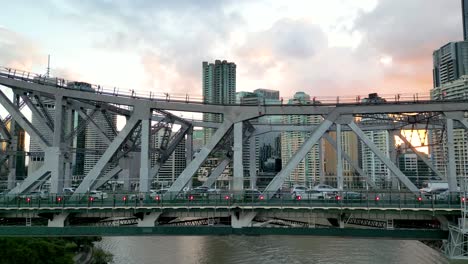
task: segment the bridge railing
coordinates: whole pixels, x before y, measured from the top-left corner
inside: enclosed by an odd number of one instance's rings
[[[418,195],[409,192],[371,191],[315,192],[298,193],[282,192],[263,193],[248,190],[241,192],[222,191],[216,192],[203,192],[159,193],[154,192],[146,193],[127,192],[113,193],[93,192],[72,197],[64,194],[57,194],[29,193],[18,195],[0,194],[0,208],[34,208],[55,207],[59,208],[76,207],[146,207],[185,206],[189,207],[212,206],[268,206],[291,207],[343,207],[366,208],[447,208],[461,208],[461,201],[466,198],[460,192],[428,195]]]
[[[146,91],[95,84],[80,82],[66,80],[62,78],[52,77],[35,73],[4,67],[0,67],[0,77],[13,79],[28,82],[68,89],[85,91],[100,94],[130,98],[134,98],[152,100],[168,101],[194,103],[204,103],[202,95],[192,94],[193,93],[180,94]],[[415,102],[422,102],[431,100],[430,93],[399,93],[397,94],[379,94],[377,98],[372,99],[366,98],[369,95],[353,95],[331,96],[312,96],[309,101],[300,103],[305,104],[319,105],[322,104],[327,105],[350,104],[373,104]],[[275,102],[270,101],[264,101],[260,98],[254,102],[245,102],[240,104],[253,105],[285,105],[291,102],[294,104],[298,101],[293,98],[282,97]],[[87,89],[81,89],[75,85],[78,83],[85,85]]]

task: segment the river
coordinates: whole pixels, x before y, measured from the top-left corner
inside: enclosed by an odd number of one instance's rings
[[[462,263],[460,262],[449,262],[442,254],[418,241],[397,240],[349,239],[322,237],[265,236],[155,236],[151,237],[106,237],[96,245],[114,254],[114,264],[153,264],[157,263],[172,264],[230,264],[253,263],[257,264],[284,263],[291,264],[314,263],[328,264],[349,263],[376,263],[380,264],[401,263],[421,264],[438,263]]]

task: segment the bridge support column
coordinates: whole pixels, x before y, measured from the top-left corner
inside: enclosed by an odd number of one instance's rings
[[[64,227],[65,225],[66,220],[69,215],[69,213],[63,213],[59,214],[55,214],[52,219],[48,221],[48,227]]]
[[[160,212],[149,212],[151,213],[147,213],[143,214],[142,219],[138,219],[137,224],[138,227],[153,227],[155,226],[155,222],[159,217],[162,213]]]
[[[235,212],[231,214],[231,224],[232,228],[241,228],[250,226],[257,213],[253,212]]]
[[[239,122],[234,124],[234,148],[233,171],[234,169],[233,176],[233,191],[242,191],[244,186],[243,163],[243,123]]]
[[[18,149],[17,145],[18,139],[18,134],[16,130],[16,124],[13,118],[10,122],[10,127],[11,141],[9,146],[9,150],[12,151],[8,157],[8,165],[9,169],[8,180],[8,190],[10,190],[14,188],[16,184],[17,175],[16,170],[16,165],[18,154],[19,156],[20,154],[23,159],[25,158],[24,154],[21,154],[17,153],[16,155],[12,154],[19,150]],[[24,175],[18,175],[21,176],[26,176]]]
[[[151,122],[150,118],[152,113],[146,113],[149,115],[141,121],[141,150],[140,167],[139,190],[141,192],[149,192],[151,185],[152,175],[150,175],[151,168],[150,157],[150,144],[151,140],[150,136],[151,128]]]
[[[323,140],[321,137],[318,141],[319,163],[319,179],[320,184],[325,184],[326,179],[324,171],[324,164],[323,145]],[[317,179],[314,180],[317,181]],[[317,182],[313,183],[316,184],[316,183]],[[325,132],[324,135],[326,134]]]
[[[447,143],[447,154],[448,158],[447,163],[447,176],[449,187],[450,192],[455,192],[458,190],[457,185],[457,176],[455,158],[454,140],[453,129],[453,119],[447,117],[446,121]]]
[[[65,165],[64,170],[64,182],[63,187],[71,187],[72,185],[72,177],[73,171],[72,173],[73,161],[73,155],[70,151],[70,148],[74,146],[72,146],[72,141],[68,141],[68,142],[64,140],[67,155],[64,158]],[[72,109],[66,109],[65,114],[66,112],[66,132],[67,134],[72,132],[73,130],[73,124],[74,122],[73,117],[73,113]]]
[[[252,189],[256,189],[257,187],[257,176],[256,149],[256,136],[251,136],[249,139],[249,154],[250,162],[249,166],[250,184],[250,188]]]
[[[345,215],[343,214],[339,214],[337,220],[338,218],[338,222],[339,228],[344,228],[345,224]]]
[[[343,177],[343,173],[342,154],[342,147],[341,128],[341,124],[336,124],[336,141],[337,149],[336,147],[337,162],[337,166],[336,170],[337,170],[336,174],[337,178],[337,187],[341,192],[343,189],[343,184],[344,186]]]
[[[63,130],[63,96],[57,96],[55,102],[55,116],[53,136],[53,147],[47,148],[45,151],[45,165],[50,169],[51,175],[50,180],[51,182],[50,193],[61,193],[63,189],[64,183],[64,159],[61,146]]]
[[[16,184],[17,174],[16,170],[16,166],[18,155],[21,155],[22,159],[26,159],[25,158],[24,154],[17,153],[16,155],[11,154],[19,150],[18,147],[18,138],[19,134],[16,128],[16,124],[15,120],[11,117],[10,122],[9,134],[10,138],[9,150],[12,151],[8,158],[8,164],[9,170],[7,187],[9,191],[14,188]],[[13,99],[13,103],[19,110],[19,95],[14,92]],[[5,138],[8,138],[8,131],[5,125],[6,124],[2,124],[2,129],[4,129],[3,133],[7,134]],[[21,176],[26,176],[24,175],[18,175]]]
[[[395,144],[395,131],[389,129],[388,133],[389,156],[391,161],[395,164],[398,164],[397,158],[397,152]],[[386,182],[390,183],[392,189],[398,189],[398,179],[392,171],[390,171],[389,175],[389,179],[386,179]]]
[[[64,162],[62,152],[59,147],[50,147],[45,150],[44,166],[49,169],[51,174],[50,178],[51,184],[50,189],[50,193],[61,193],[63,189],[64,183]]]

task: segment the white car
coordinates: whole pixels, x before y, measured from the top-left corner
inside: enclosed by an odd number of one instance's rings
[[[322,192],[336,192],[340,191],[338,189],[328,185],[323,184],[319,184],[315,186],[311,189],[314,190]]]
[[[163,189],[155,190],[150,190],[150,192],[149,196],[153,199],[155,199],[158,195],[160,199],[168,190],[167,188],[161,188]]]
[[[94,190],[89,192],[89,197],[95,199],[93,200],[106,199],[108,198],[108,194],[104,192],[100,191],[99,191]]]
[[[316,190],[307,190],[307,191],[301,194],[296,196],[295,199],[298,200],[319,200],[324,199],[324,193]]]
[[[293,199],[297,199],[295,198],[302,195],[309,189],[305,186],[302,186],[298,185],[299,186],[294,186],[291,190],[291,195]]]

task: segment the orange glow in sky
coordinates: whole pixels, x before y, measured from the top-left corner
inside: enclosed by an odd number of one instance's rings
[[[428,145],[428,136],[426,131],[424,130],[401,130],[401,132],[407,139],[417,150],[426,154],[430,153],[429,152]],[[395,137],[395,142],[397,146],[403,144],[403,142],[399,137]]]

